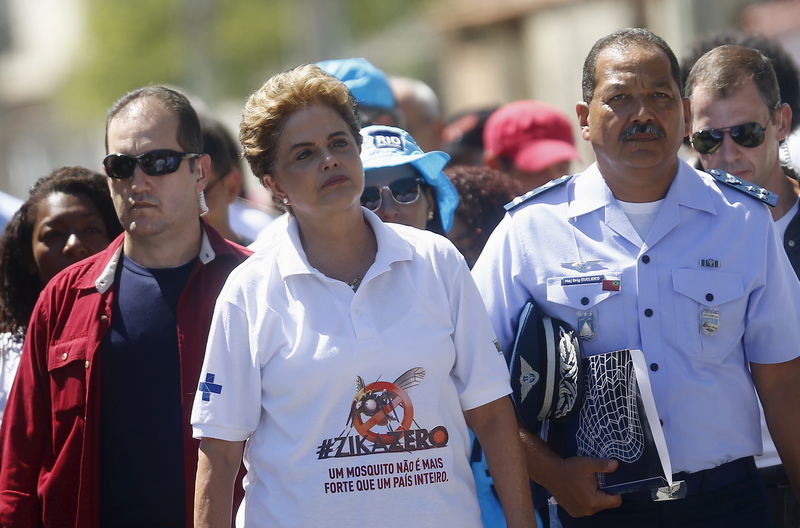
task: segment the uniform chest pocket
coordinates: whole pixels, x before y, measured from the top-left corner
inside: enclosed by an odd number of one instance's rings
[[[599,303],[620,293],[620,281],[619,274],[605,274],[603,275],[572,277],[555,277],[547,279],[547,301],[579,310],[589,310]]]
[[[678,332],[678,341],[682,348],[688,352],[702,353],[703,358],[719,358],[734,350],[743,335],[747,303],[742,276],[738,274],[709,270],[677,269],[672,272],[673,286],[676,293],[674,306]]]
[[[52,411],[56,416],[85,415],[86,388],[90,363],[87,361],[89,344],[86,339],[76,339],[52,345],[48,351],[48,371],[50,378],[50,386]]]

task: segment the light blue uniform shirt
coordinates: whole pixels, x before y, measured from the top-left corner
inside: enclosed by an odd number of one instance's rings
[[[595,327],[593,339],[582,342],[585,356],[626,348],[641,349],[650,368],[649,376],[668,445],[673,471],[698,471],[762,451],[757,400],[747,362],[774,363],[795,359],[800,338],[800,287],[775,231],[767,206],[682,163],[645,239],[641,239],[607,186],[596,165],[510,211],[492,235],[473,271],[504,352],[510,352],[520,310],[531,297],[549,314],[577,327],[580,314],[588,312]],[[718,330],[708,335],[701,328],[702,318],[718,311]]]

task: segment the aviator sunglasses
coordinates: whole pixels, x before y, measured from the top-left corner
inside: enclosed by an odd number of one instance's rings
[[[104,158],[103,163],[107,176],[114,179],[127,179],[132,177],[137,163],[146,175],[159,176],[175,172],[183,160],[196,158],[203,155],[198,153],[184,153],[166,149],[157,149],[135,156],[123,154],[110,154]]]
[[[413,203],[420,197],[420,178],[409,177],[396,180],[384,186],[366,186],[363,191],[361,197],[361,204],[372,211],[376,211],[381,207],[382,203],[383,189],[388,189],[393,199],[397,204],[406,205]]]
[[[701,154],[713,154],[718,150],[724,139],[724,134],[727,132],[736,143],[747,148],[753,148],[762,144],[765,137],[765,128],[761,125],[755,122],[751,122],[734,126],[722,128],[713,128],[699,131],[693,134],[691,138],[691,142],[696,151]]]

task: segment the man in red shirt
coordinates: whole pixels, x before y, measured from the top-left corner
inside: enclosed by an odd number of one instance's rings
[[[32,315],[17,376],[0,431],[0,526],[191,526],[197,447],[188,422],[215,300],[229,272],[249,255],[247,249],[225,240],[199,218],[205,207],[201,194],[210,174],[210,158],[204,153],[198,118],[185,96],[164,87],[145,87],[126,94],[109,110],[106,126],[106,156],[104,164],[116,210],[125,231],[105,250],[62,271],[43,290]]]

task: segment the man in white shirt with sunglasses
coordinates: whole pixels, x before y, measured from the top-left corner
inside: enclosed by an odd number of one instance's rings
[[[770,60],[757,50],[740,46],[724,45],[707,52],[693,66],[687,79],[686,94],[690,99],[692,108],[691,141],[705,168],[723,170],[778,194],[777,204],[771,211],[775,227],[795,271],[800,276],[800,250],[797,246],[800,224],[797,220],[800,188],[796,179],[785,172],[779,154],[781,142],[785,140],[791,128],[792,112],[790,106],[781,100],[776,74]],[[765,484],[772,509],[779,526],[797,526],[800,507],[791,490],[786,474],[761,412],[763,455],[755,460]]]

